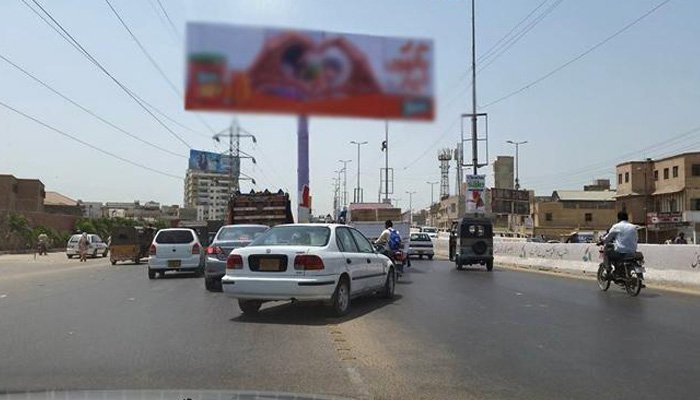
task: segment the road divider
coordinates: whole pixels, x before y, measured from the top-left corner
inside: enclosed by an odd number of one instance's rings
[[[532,269],[582,274],[594,277],[602,258],[599,253],[599,246],[592,244],[544,243],[503,241],[496,238],[494,242],[494,252],[496,264]],[[678,287],[700,288],[700,245],[672,245],[640,244],[638,250],[644,254],[646,273],[647,283]],[[448,259],[448,238],[439,238],[433,241],[437,258]]]

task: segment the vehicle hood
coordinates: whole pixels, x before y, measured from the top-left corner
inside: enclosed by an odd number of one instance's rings
[[[186,390],[89,390],[21,392],[0,394],[0,400],[40,400],[51,399],[55,398],[68,400],[79,399],[123,400],[128,399],[153,400],[180,400],[184,399],[199,400],[267,400],[277,399],[294,400],[351,400],[351,398],[334,396],[288,393],[282,392],[248,391],[208,390]]]

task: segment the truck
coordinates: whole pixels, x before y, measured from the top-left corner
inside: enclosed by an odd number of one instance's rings
[[[348,206],[347,219],[346,224],[361,232],[369,239],[374,242],[385,228],[385,222],[390,219],[393,224],[393,228],[397,230],[401,236],[404,254],[408,254],[410,233],[410,223],[402,221],[401,217],[402,213],[400,208],[395,208],[386,203],[353,203]]]
[[[266,190],[257,192],[252,190],[248,193],[243,193],[237,192],[232,195],[228,203],[225,224],[229,225],[234,224],[257,224],[266,225],[271,227],[279,224],[294,223],[289,194],[282,191],[272,192]]]

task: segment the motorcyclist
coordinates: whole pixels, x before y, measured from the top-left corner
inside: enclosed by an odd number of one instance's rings
[[[624,211],[620,211],[617,215],[618,222],[612,226],[608,232],[601,240],[601,244],[613,244],[612,248],[605,247],[605,257],[606,269],[610,274],[612,265],[626,257],[635,254],[637,250],[638,235],[636,225],[632,224],[628,221],[628,214]],[[618,274],[617,267],[615,273]]]
[[[393,227],[393,222],[390,220],[385,220],[385,229],[376,240],[374,244],[379,247],[380,253],[388,257],[389,259],[394,260],[393,252],[400,249],[400,247],[392,248],[391,243],[391,237],[393,232],[398,236],[398,232]],[[407,265],[410,266],[410,263]]]
[[[39,255],[43,255],[47,254],[48,243],[49,239],[47,234],[45,233],[40,233],[38,236],[38,241]]]

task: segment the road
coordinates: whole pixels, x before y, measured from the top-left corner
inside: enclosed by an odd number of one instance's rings
[[[353,398],[401,399],[687,399],[700,397],[700,347],[696,343],[700,329],[700,297],[650,289],[633,299],[617,288],[601,294],[592,281],[496,268],[491,274],[481,270],[458,271],[443,261],[414,261],[412,271],[403,278],[393,302],[371,298],[354,300],[351,314],[341,319],[333,318],[322,307],[270,303],[257,318],[242,317],[233,301],[218,293],[205,292],[201,278],[174,276],[148,281],[144,265],[111,265],[103,258],[81,263],[57,253],[35,261],[29,256],[0,256],[0,390],[79,389],[212,389],[258,390],[337,395]]]

